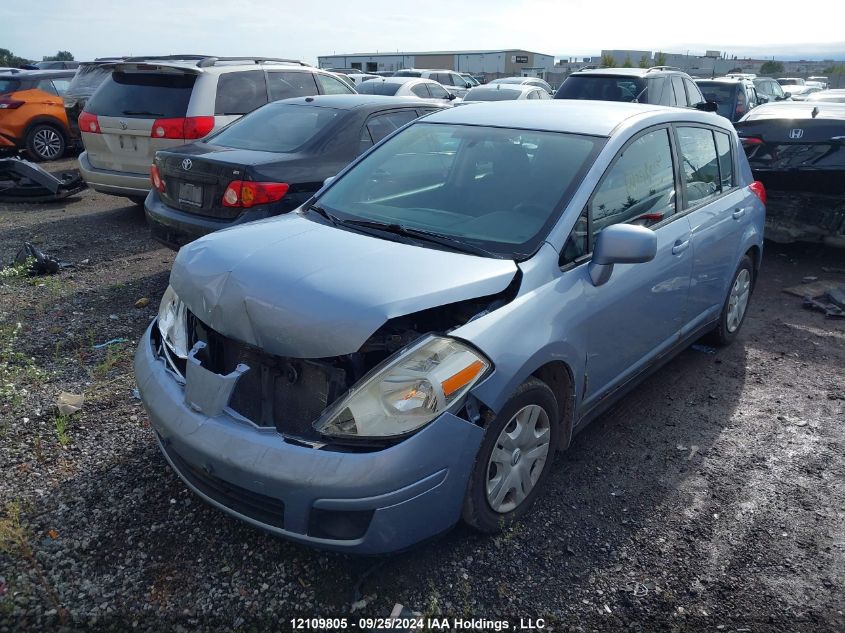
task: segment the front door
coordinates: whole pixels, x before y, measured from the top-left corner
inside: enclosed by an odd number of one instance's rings
[[[677,342],[684,320],[692,270],[692,253],[690,247],[690,227],[686,217],[677,215],[676,174],[668,128],[663,126],[642,133],[622,149],[607,171],[588,206],[590,243],[594,244],[597,236],[604,227],[621,222],[644,225],[655,231],[658,243],[656,257],[648,263],[616,265],[608,283],[592,289],[589,296],[591,317],[587,328],[588,342],[586,365],[587,377],[584,406],[589,408],[632,377]]]

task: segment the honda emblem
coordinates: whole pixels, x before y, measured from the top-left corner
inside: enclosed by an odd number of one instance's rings
[[[181,165],[182,169],[187,171],[191,169],[192,167],[192,162],[190,159],[186,158],[181,163]]]
[[[802,138],[804,133],[803,129],[797,128],[795,128],[790,130],[789,134],[789,138],[793,140],[797,140]]]

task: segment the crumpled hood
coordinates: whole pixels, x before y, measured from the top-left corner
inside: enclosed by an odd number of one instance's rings
[[[293,213],[213,233],[181,248],[173,266],[170,282],[177,294],[201,321],[223,334],[280,356],[311,358],[335,356],[356,352],[379,327],[389,319],[437,306],[497,293],[505,289],[518,269],[515,262],[444,251],[385,240],[332,227]]]

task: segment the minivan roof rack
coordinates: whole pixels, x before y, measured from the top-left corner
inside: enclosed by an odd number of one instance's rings
[[[676,70],[680,71],[681,69],[678,67],[671,66],[665,65],[660,65],[656,66],[653,66],[649,68],[647,72],[649,72],[655,70]]]
[[[213,67],[217,62],[237,61],[252,62],[256,64],[267,62],[277,62],[295,64],[303,66],[309,65],[299,60],[281,58],[244,56],[233,57],[227,56],[216,56],[192,54],[174,54],[170,55],[144,56],[127,57],[119,61],[126,62],[165,61],[182,61],[195,62],[199,68]]]
[[[294,64],[302,66],[308,66],[310,65],[300,60],[282,58],[264,57],[207,57],[198,62],[197,67],[205,67],[214,66],[217,62],[234,61],[249,61],[258,64],[268,62],[276,62]]]

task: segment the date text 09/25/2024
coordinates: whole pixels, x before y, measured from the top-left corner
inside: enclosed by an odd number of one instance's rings
[[[327,617],[291,618],[290,623],[293,630],[330,631],[352,630],[369,631],[384,630],[407,631],[442,631],[446,632],[469,631],[480,633],[488,631],[540,631],[546,628],[545,620],[541,618],[520,618],[516,621],[480,618],[458,618],[414,616],[411,617],[361,618],[356,619],[344,617],[335,618]]]

